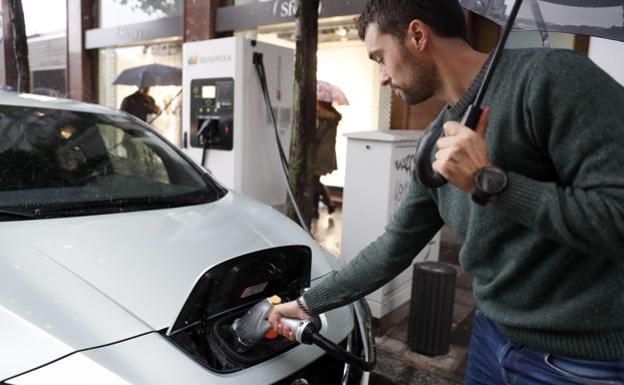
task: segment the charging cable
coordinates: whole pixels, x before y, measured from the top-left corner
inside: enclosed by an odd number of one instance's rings
[[[289,167],[287,159],[280,139],[275,116],[270,98],[270,94],[268,88],[265,68],[263,62],[263,54],[258,52],[253,52],[253,63],[256,69],[269,115],[270,115],[274,130],[275,135],[275,139],[277,143],[285,184],[289,197],[300,224],[306,232],[310,233],[307,224],[304,220],[298,205],[296,201],[290,184]]]
[[[345,350],[320,334],[317,324],[309,320],[304,320],[282,317],[279,322],[288,327],[294,335],[297,342],[309,345],[313,344],[319,347],[335,358],[341,361],[358,368],[365,372],[369,372],[373,370],[375,363],[374,361],[366,361]]]

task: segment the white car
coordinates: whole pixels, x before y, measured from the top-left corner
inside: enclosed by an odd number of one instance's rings
[[[315,346],[299,345],[282,338],[266,340],[245,354],[232,349],[231,323],[257,302],[275,293],[288,301],[332,271],[331,258],[301,228],[275,210],[221,186],[179,150],[137,119],[104,107],[39,96],[0,92],[0,335],[0,384],[22,385],[125,384],[163,385],[180,384],[366,384],[370,376],[331,357]],[[357,304],[323,314],[322,335],[367,358],[374,353],[366,307]]]

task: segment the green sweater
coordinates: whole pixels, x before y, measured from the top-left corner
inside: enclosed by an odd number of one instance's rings
[[[408,267],[417,253],[445,223],[456,232],[463,242],[459,257],[462,267],[473,275],[473,288],[478,307],[499,325],[508,337],[518,343],[556,354],[580,358],[601,360],[624,359],[624,89],[584,56],[564,50],[531,49],[504,51],[483,103],[492,108],[486,138],[492,162],[507,172],[510,182],[496,202],[484,207],[474,204],[466,193],[449,184],[439,189],[427,189],[414,176],[409,190],[384,234],[364,249],[343,269],[330,275],[305,293],[304,298],[312,312],[319,313],[349,303],[377,289]]]

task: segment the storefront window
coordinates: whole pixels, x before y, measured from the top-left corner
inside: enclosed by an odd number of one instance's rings
[[[154,20],[167,17],[176,16],[181,16],[183,13],[183,0],[100,0],[100,13],[99,27],[102,28],[112,27]]]
[[[99,104],[118,109],[124,97],[136,92],[137,87],[125,85],[112,85],[115,78],[125,69],[143,65],[155,63],[180,68],[182,67],[182,45],[178,43],[167,43],[142,46],[137,46],[121,48],[108,48],[99,50]],[[148,122],[153,120],[151,124],[159,133],[178,146],[181,142],[181,101],[180,86],[154,86],[150,88],[149,94],[154,98],[156,103],[164,111],[157,117],[151,113],[147,118]]]
[[[67,15],[66,0],[47,0],[43,2],[39,0],[22,0],[25,22],[26,33],[28,37],[29,61],[31,73],[31,92],[51,96],[65,97],[66,93],[66,62],[67,58],[66,49],[67,44],[66,33]]]

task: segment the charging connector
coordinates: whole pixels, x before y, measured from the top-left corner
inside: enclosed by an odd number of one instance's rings
[[[319,324],[309,320],[302,320],[283,317],[280,322],[288,327],[294,335],[297,342],[309,345],[315,345],[319,347],[335,358],[341,361],[358,368],[364,371],[369,372],[373,370],[375,363],[374,361],[366,361],[341,348],[333,342],[323,336],[319,332],[320,328]]]

